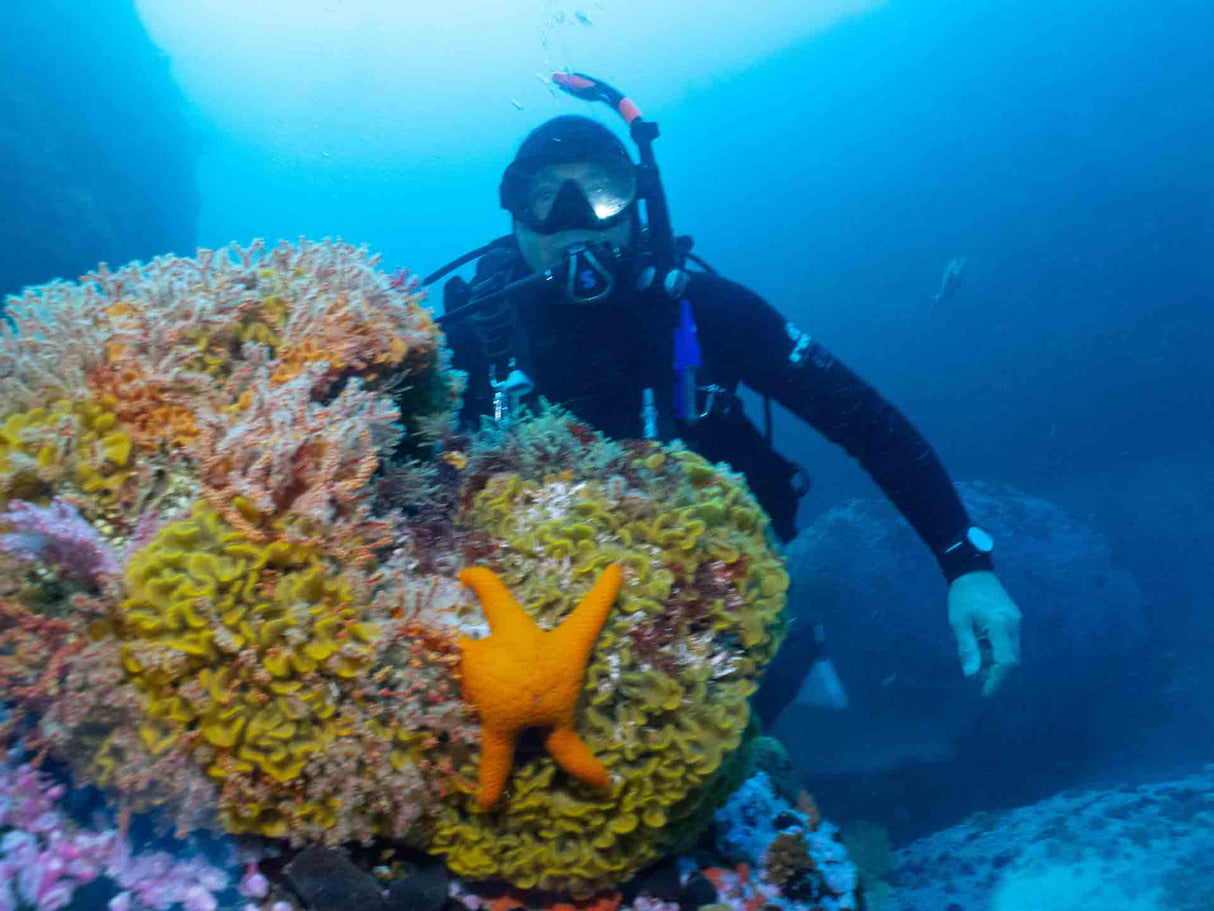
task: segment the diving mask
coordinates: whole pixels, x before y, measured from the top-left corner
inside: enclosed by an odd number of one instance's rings
[[[520,222],[537,233],[548,234],[577,229],[602,230],[613,226],[629,216],[636,200],[637,185],[635,168],[626,156],[574,162],[555,162],[532,159],[518,159],[508,167],[501,184],[501,203]]]

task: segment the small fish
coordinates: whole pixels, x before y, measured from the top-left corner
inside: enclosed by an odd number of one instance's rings
[[[575,13],[576,20],[582,25],[586,27],[592,27],[593,23],[590,17],[579,11]]]
[[[967,269],[968,261],[965,256],[958,256],[949,261],[943,273],[939,290],[933,297],[933,302],[938,304],[946,301],[958,291],[962,284]]]
[[[452,466],[458,470],[462,470],[466,465],[468,461],[467,457],[463,452],[457,451],[445,451],[439,456],[443,461]]]
[[[524,105],[515,98],[510,99],[512,104],[516,110],[524,110]]]

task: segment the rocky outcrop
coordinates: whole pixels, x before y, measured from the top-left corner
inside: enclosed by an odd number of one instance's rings
[[[194,174],[195,147],[183,97],[170,76],[168,63],[151,42],[136,13],[133,0],[99,0],[86,8],[72,0],[9,0],[0,32],[0,175],[0,297],[57,277],[75,278],[101,261],[116,265],[170,251],[187,255],[194,251],[198,198]]]
[[[995,536],[997,574],[1023,612],[1022,661],[994,700],[983,699],[976,683],[963,679],[945,609],[945,584],[934,561],[908,525],[887,502],[862,500],[827,512],[795,539],[788,552],[791,583],[789,610],[795,624],[823,623],[828,646],[850,698],[850,709],[836,713],[791,706],[775,729],[803,774],[829,774],[891,768],[909,761],[931,762],[949,760],[960,740],[978,730],[989,743],[1016,743],[1024,736],[1077,736],[1104,723],[1116,724],[1146,649],[1145,599],[1133,577],[1114,563],[1108,546],[1099,533],[1048,501],[1002,485],[962,483],[959,488],[972,519]]]

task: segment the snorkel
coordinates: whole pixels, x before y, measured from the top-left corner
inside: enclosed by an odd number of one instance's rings
[[[671,272],[680,272],[691,248],[691,238],[674,238],[668,208],[653,150],[653,142],[659,135],[658,123],[642,118],[639,107],[618,89],[584,74],[557,72],[551,76],[553,84],[579,100],[605,103],[618,113],[629,127],[630,136],[637,148],[640,162],[635,165],[637,183],[636,198],[645,202],[646,223],[643,230],[638,276],[642,288],[650,287],[660,274],[665,285]],[[560,264],[526,276],[445,313],[441,319],[445,322],[457,321],[488,305],[519,292],[531,293],[545,286],[557,288],[573,304],[591,304],[604,300],[615,291],[618,272],[624,258],[623,251],[609,244],[582,242],[572,245],[564,251]],[[421,285],[427,286],[495,249],[514,246],[514,235],[505,235],[454,260],[422,279]]]
[[[637,148],[640,160],[637,166],[637,199],[645,201],[647,222],[645,229],[647,253],[650,261],[646,264],[659,271],[681,268],[686,256],[686,251],[681,252],[674,238],[669,211],[653,149],[653,142],[660,134],[658,123],[644,119],[638,106],[628,97],[614,87],[584,74],[556,72],[552,76],[553,83],[572,96],[587,101],[605,103],[621,116],[629,128],[630,136]]]
[[[511,344],[500,343],[517,335],[516,300],[550,287],[570,304],[596,304],[615,293],[622,273],[631,270],[638,292],[677,305],[674,328],[674,381],[671,402],[672,417],[691,427],[709,412],[716,387],[699,387],[696,378],[701,359],[692,308],[684,293],[690,277],[684,267],[689,259],[710,274],[716,271],[691,251],[694,242],[690,236],[675,237],[652,143],[660,134],[658,123],[644,119],[638,106],[618,89],[584,74],[555,72],[551,82],[576,99],[607,104],[626,122],[640,161],[634,164],[621,145],[618,152],[629,168],[630,204],[626,210],[604,205],[605,215],[591,208],[600,225],[616,222],[627,214],[634,227],[632,254],[613,244],[583,237],[561,251],[559,263],[507,283],[484,281],[471,285],[458,279],[448,283],[447,292],[456,284],[465,290],[460,294],[444,294],[446,311],[439,321],[447,326],[469,320],[490,362],[490,385],[494,391],[494,416],[499,424],[509,422],[517,401],[496,378],[497,363],[522,377]],[[523,159],[524,149],[542,127],[535,130],[505,174],[500,188],[503,206],[514,215],[517,232],[520,224],[542,233],[559,224],[573,224],[575,211],[561,206],[574,202],[564,182],[549,182],[550,194],[527,197],[519,192],[525,178],[538,176]],[[458,258],[422,279],[425,287],[466,264],[490,254],[505,255],[518,252],[518,239],[513,232]],[[656,389],[647,387],[642,393],[642,434],[651,440],[660,437]],[[698,405],[699,393],[708,393],[708,404],[702,413]],[[639,218],[643,199],[645,221]],[[582,160],[571,156],[565,163]]]
[[[675,239],[665,195],[653,150],[653,142],[660,134],[658,123],[644,119],[637,105],[617,89],[583,74],[553,73],[553,82],[566,92],[582,100],[602,102],[613,108],[628,124],[631,137],[639,152],[640,162],[637,166],[637,198],[645,200],[647,217],[645,251],[646,260],[638,273],[638,288],[643,291],[658,287],[679,306],[678,322],[674,331],[674,380],[672,406],[674,417],[692,427],[703,416],[699,411],[697,400],[699,391],[708,391],[709,403],[716,390],[701,390],[697,383],[697,372],[701,366],[701,353],[690,302],[683,296],[688,280],[684,267],[691,248],[690,238]],[[643,433],[652,439],[658,435],[652,413],[653,395],[648,390],[642,405]]]

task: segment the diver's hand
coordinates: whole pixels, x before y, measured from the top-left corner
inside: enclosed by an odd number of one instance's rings
[[[981,674],[983,681],[983,696],[990,696],[996,691],[1009,671],[1020,662],[1019,629],[1022,615],[994,574],[989,571],[975,571],[955,578],[948,588],[948,618],[956,638],[963,672],[968,678]]]

